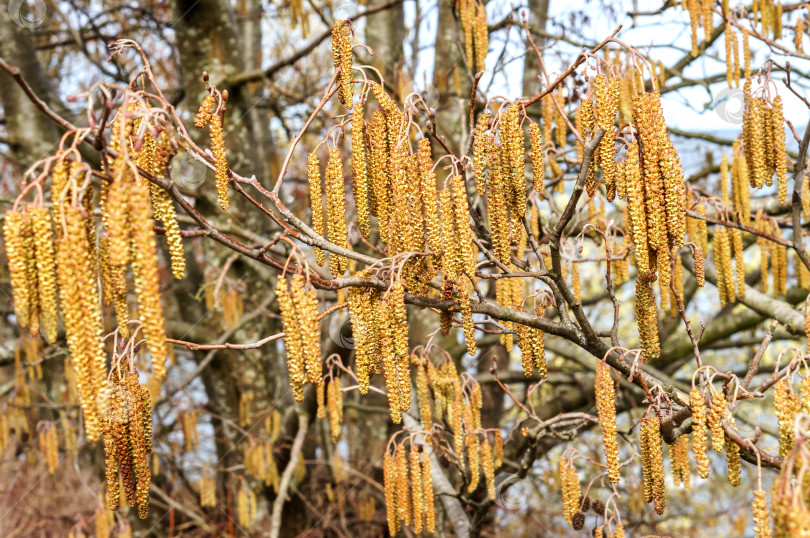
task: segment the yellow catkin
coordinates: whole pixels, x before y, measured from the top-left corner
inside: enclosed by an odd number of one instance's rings
[[[690,491],[689,445],[689,437],[683,434],[671,447],[671,469],[673,477],[673,481],[676,486],[683,484],[685,491]]]
[[[710,466],[708,455],[706,453],[706,446],[708,429],[706,403],[702,393],[695,387],[689,395],[689,404],[692,409],[692,449],[695,454],[695,459],[698,469],[698,475],[702,478],[708,478]]]
[[[780,457],[783,458],[793,449],[794,443],[794,423],[796,415],[800,409],[800,401],[797,395],[793,392],[791,387],[786,379],[782,379],[775,386],[773,392],[773,399],[776,416],[778,420],[779,434],[779,449]]]
[[[229,171],[226,154],[222,121],[222,116],[218,113],[214,113],[211,117],[209,127],[209,134],[211,141],[211,150],[214,161],[218,202],[221,208],[226,211],[229,209],[228,181]]]
[[[481,462],[483,474],[484,474],[488,498],[492,501],[496,499],[495,476],[495,470],[492,447],[486,439],[481,445]]]
[[[658,332],[657,314],[654,294],[649,279],[641,274],[636,281],[636,305],[635,309],[643,360],[646,362],[656,359],[660,354],[660,344]]]
[[[625,180],[627,192],[628,210],[630,221],[626,224],[635,245],[635,258],[639,273],[643,274],[650,271],[647,225],[647,219],[644,200],[643,186],[639,164],[639,151],[638,144],[634,143],[629,146],[626,153],[625,167]]]
[[[781,96],[777,96],[773,99],[772,114],[773,129],[772,132],[773,140],[772,159],[775,164],[775,171],[778,184],[778,200],[780,204],[786,204],[787,188],[787,156],[784,125],[783,108]]]
[[[615,392],[613,380],[610,374],[610,367],[601,361],[597,368],[595,384],[596,404],[602,433],[609,479],[613,483],[618,483],[620,479],[616,423]]]
[[[57,327],[58,319],[56,299],[56,269],[52,227],[50,214],[46,208],[33,206],[30,210],[34,236],[37,280],[38,303],[40,314],[40,324],[46,340],[50,343],[55,342],[57,335]]]
[[[409,526],[411,522],[412,511],[411,510],[412,501],[411,496],[411,491],[409,487],[409,472],[408,459],[405,449],[403,445],[398,445],[396,449],[394,458],[396,477],[397,501],[397,515],[405,526]]]
[[[422,470],[422,478],[423,496],[425,503],[425,526],[428,533],[435,533],[436,521],[432,479],[432,468],[430,456],[426,451],[423,451],[421,456]]]
[[[477,72],[481,72],[485,70],[485,66],[489,43],[489,31],[487,25],[486,14],[486,10],[483,3],[475,3],[475,37],[474,41],[475,59],[475,68]]]
[[[397,504],[396,469],[393,456],[390,451],[386,451],[384,457],[383,465],[384,483],[384,491],[388,529],[391,536],[396,535],[400,527]]]
[[[279,277],[275,290],[284,329],[284,338],[290,382],[296,401],[303,401],[304,396],[303,389],[306,378],[304,362],[304,348],[302,330],[295,309],[292,297],[285,279]]]
[[[353,99],[352,66],[352,31],[350,21],[337,19],[332,27],[332,51],[334,67],[336,75],[338,75],[340,84],[338,94],[339,99],[343,105],[348,108],[352,108]]]
[[[543,156],[543,144],[541,134],[541,130],[539,126],[536,122],[530,122],[529,126],[530,148],[530,157],[532,164],[533,180],[535,188],[538,192],[542,192],[543,188],[545,172]]]
[[[666,502],[665,479],[662,446],[662,440],[660,432],[660,420],[656,417],[647,418],[648,428],[647,434],[649,449],[649,457],[650,473],[652,480],[652,495],[656,513],[660,515],[664,513]]]
[[[322,190],[319,161],[317,156],[314,152],[308,155],[307,166],[307,175],[308,179],[311,210],[312,226],[314,233],[324,237],[323,195]],[[321,267],[325,261],[324,251],[316,246],[315,250],[316,260]]]
[[[198,128],[204,128],[210,121],[216,105],[216,99],[212,94],[208,94],[203,100],[195,118],[195,126]]]
[[[340,379],[337,377],[327,384],[327,405],[329,412],[329,420],[332,440],[336,445],[342,429],[343,407]]]
[[[365,123],[363,117],[363,104],[359,103],[353,108],[351,137],[352,143],[352,175],[353,191],[357,214],[359,230],[364,237],[369,237],[370,233],[369,184],[367,165],[365,134]],[[310,182],[310,189],[313,187]]]
[[[409,458],[411,482],[411,491],[413,515],[412,518],[413,524],[413,528],[416,534],[420,534],[424,521],[424,493],[422,483],[422,477],[420,457],[420,453],[416,446],[412,444],[409,453]]]
[[[23,234],[25,227],[25,216],[19,211],[10,211],[5,214],[4,225],[4,236],[13,296],[15,313],[18,325],[22,327],[27,327],[30,319],[36,313],[31,311],[29,277],[27,269],[28,263],[27,259],[33,259],[34,252],[26,250],[24,245],[25,241]]]
[[[722,424],[726,410],[726,400],[725,395],[721,392],[713,394],[710,407],[707,421],[711,431],[712,445],[713,450],[718,453],[724,450],[725,443],[725,435]]]
[[[741,466],[740,447],[726,435],[725,440],[725,450],[727,462],[728,476],[729,483],[734,487],[740,486],[741,481]]]
[[[769,514],[767,507],[767,499],[765,491],[760,488],[754,491],[754,499],[752,509],[755,526],[754,530],[757,538],[770,538],[772,535]]]
[[[348,248],[346,229],[345,198],[345,188],[342,163],[339,148],[331,148],[325,176],[327,216],[326,223],[330,242],[342,248]],[[331,253],[329,263],[330,271],[335,276],[340,276],[344,274],[348,266],[347,259],[343,256]]]

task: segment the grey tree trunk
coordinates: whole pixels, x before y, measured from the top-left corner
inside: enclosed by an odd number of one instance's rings
[[[527,47],[527,53],[524,60],[524,68],[522,94],[526,96],[531,95],[536,95],[540,91],[542,86],[540,81],[542,76],[538,59],[534,51]],[[528,0],[528,20],[531,28],[538,31],[545,31],[547,23],[550,0]],[[534,36],[535,43],[538,47],[542,47],[545,43],[545,39],[538,36]]]

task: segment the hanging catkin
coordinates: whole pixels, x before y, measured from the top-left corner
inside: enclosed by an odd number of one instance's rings
[[[325,175],[327,212],[326,216],[329,241],[340,247],[348,249],[346,232],[345,195],[345,188],[342,163],[339,148],[331,148]],[[343,276],[348,266],[347,259],[341,255],[330,253],[329,266],[333,276]]]
[[[609,479],[614,484],[620,482],[616,422],[615,391],[609,367],[604,362],[600,362],[597,368],[595,384],[596,403],[599,417],[599,421],[602,431],[604,447]]]

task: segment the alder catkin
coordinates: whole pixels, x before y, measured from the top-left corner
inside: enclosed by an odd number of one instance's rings
[[[793,392],[791,387],[787,380],[783,378],[774,386],[773,393],[773,402],[776,416],[778,420],[779,438],[779,453],[781,458],[786,457],[789,452],[793,449],[794,443],[794,423],[796,415],[800,409],[800,401],[797,395]]]
[[[221,113],[215,113],[210,117],[209,134],[211,142],[211,151],[214,161],[218,202],[223,211],[227,211],[229,207],[228,182],[229,171],[226,154]]]
[[[17,319],[17,324],[21,327],[27,327],[31,316],[36,314],[30,309],[30,289],[28,281],[29,277],[27,269],[28,264],[27,259],[35,254],[24,249],[24,237],[23,237],[25,217],[21,212],[12,210],[6,213],[4,223],[4,238],[13,295],[15,315]]]
[[[358,226],[363,237],[369,237],[370,232],[369,183],[367,164],[365,136],[364,108],[362,101],[353,108],[351,137],[352,143],[352,174],[353,190],[358,220]],[[310,181],[310,190],[313,185]]]
[[[352,32],[350,21],[339,19],[334,22],[332,30],[332,51],[335,74],[339,76],[339,85],[338,96],[341,103],[348,108],[352,108],[353,98],[352,67]]]
[[[613,380],[610,374],[610,368],[605,362],[600,362],[597,368],[595,384],[596,403],[602,434],[609,479],[614,484],[620,482],[617,436],[616,421],[615,392]]]
[[[51,220],[50,214],[45,207],[31,207],[30,212],[33,226],[37,280],[38,303],[40,314],[40,324],[46,339],[50,343],[55,342],[57,337],[57,327],[58,319],[56,299],[56,267]]]
[[[338,246],[348,249],[346,230],[345,197],[345,188],[342,163],[339,148],[331,148],[325,175],[327,216],[327,225],[329,241]],[[347,258],[330,252],[329,266],[331,274],[336,277],[344,274],[348,266]]]
[[[712,445],[713,450],[719,453],[724,449],[725,443],[725,435],[722,423],[726,410],[726,399],[724,393],[718,392],[712,395],[711,405],[707,419],[709,427],[711,431]]]
[[[307,165],[307,172],[311,210],[312,228],[315,233],[323,237],[324,233],[323,200],[319,160],[315,152],[308,154]],[[321,248],[315,247],[316,260],[319,266],[323,265],[325,261],[324,251]]]

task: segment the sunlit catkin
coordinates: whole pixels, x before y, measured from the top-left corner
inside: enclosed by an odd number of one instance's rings
[[[773,127],[772,134],[773,138],[772,149],[773,152],[772,159],[775,165],[775,169],[778,186],[778,200],[780,204],[785,204],[787,192],[787,156],[784,125],[783,108],[781,96],[777,96],[773,99],[772,110],[772,117]]]
[[[211,117],[209,127],[209,132],[211,143],[211,152],[214,160],[217,192],[218,201],[221,208],[226,211],[229,209],[228,181],[229,171],[226,154],[222,122],[222,118],[220,113],[214,113]]]
[[[304,360],[304,352],[301,327],[295,311],[294,304],[285,279],[279,277],[275,290],[284,329],[284,338],[290,382],[294,397],[298,401],[303,401],[304,396],[303,389],[306,378]]]
[[[319,159],[314,152],[308,155],[307,164],[307,173],[311,211],[312,227],[313,231],[320,236],[324,236],[323,195],[322,190]],[[315,249],[316,261],[321,267],[325,261],[324,251],[316,246]]]
[[[741,480],[741,467],[740,448],[727,434],[725,437],[725,450],[727,462],[728,478],[730,484],[734,487],[740,486]]]
[[[676,486],[683,484],[685,491],[690,491],[689,445],[689,435],[681,435],[678,439],[671,447],[671,452],[670,465],[672,473],[673,481]]]
[[[652,481],[652,495],[656,513],[660,515],[664,513],[666,502],[665,480],[662,443],[660,431],[660,420],[656,417],[647,418],[647,437],[649,445],[649,455],[650,473]]]
[[[332,30],[332,52],[334,68],[336,75],[338,75],[340,84],[338,92],[338,97],[342,104],[348,108],[352,108],[353,98],[352,67],[352,32],[350,21],[338,19],[334,23]]]
[[[327,216],[327,225],[329,240],[340,247],[348,248],[346,232],[345,189],[342,163],[339,148],[331,148],[325,175]],[[348,265],[345,257],[331,253],[329,262],[330,272],[335,276],[340,276],[344,274]]]
[[[620,482],[617,436],[616,421],[615,392],[613,380],[610,374],[610,368],[605,362],[600,362],[596,372],[595,386],[596,402],[600,424],[602,432],[609,478],[612,483]]]
[[[358,226],[362,235],[367,238],[370,234],[369,182],[367,164],[365,136],[365,123],[363,117],[363,104],[359,103],[353,108],[351,136],[352,144],[352,177],[353,189],[358,221]]]
[[[532,164],[532,168],[535,188],[538,192],[542,192],[545,173],[543,155],[543,144],[541,134],[541,130],[539,126],[536,122],[529,122],[530,151],[530,157]]]
[[[399,530],[400,526],[398,514],[397,499],[397,476],[396,467],[393,456],[390,451],[386,451],[384,457],[383,463],[384,485],[384,491],[388,529],[391,536],[395,536]]]
[[[780,457],[784,458],[793,448],[794,444],[794,423],[796,415],[800,409],[800,401],[797,395],[793,392],[791,387],[786,379],[782,379],[775,386],[773,390],[773,400],[776,416],[778,420],[779,436],[779,451]]]
[[[36,315],[36,311],[32,312],[30,306],[31,296],[31,287],[29,287],[29,277],[27,269],[29,257],[32,260],[35,253],[24,248],[25,239],[23,235],[26,217],[20,211],[8,211],[5,216],[4,225],[4,236],[13,296],[15,313],[18,325],[22,327],[27,327],[31,316]]]
[[[711,431],[712,445],[713,450],[718,453],[724,450],[725,442],[725,435],[722,423],[726,410],[726,399],[724,393],[719,392],[712,394],[711,405],[707,420]]]
[[[660,354],[660,345],[658,332],[657,313],[655,299],[649,278],[641,274],[636,281],[636,304],[635,309],[640,342],[642,351],[642,357],[645,363],[657,358]]]
[[[695,454],[695,461],[698,467],[698,475],[702,478],[708,478],[710,466],[709,461],[709,457],[706,453],[706,447],[708,427],[707,422],[706,400],[703,397],[703,393],[695,387],[689,395],[689,404],[692,409],[692,449]]]
[[[752,509],[756,535],[757,538],[768,538],[772,537],[769,514],[767,507],[767,501],[766,492],[760,488],[754,491],[754,499]]]

